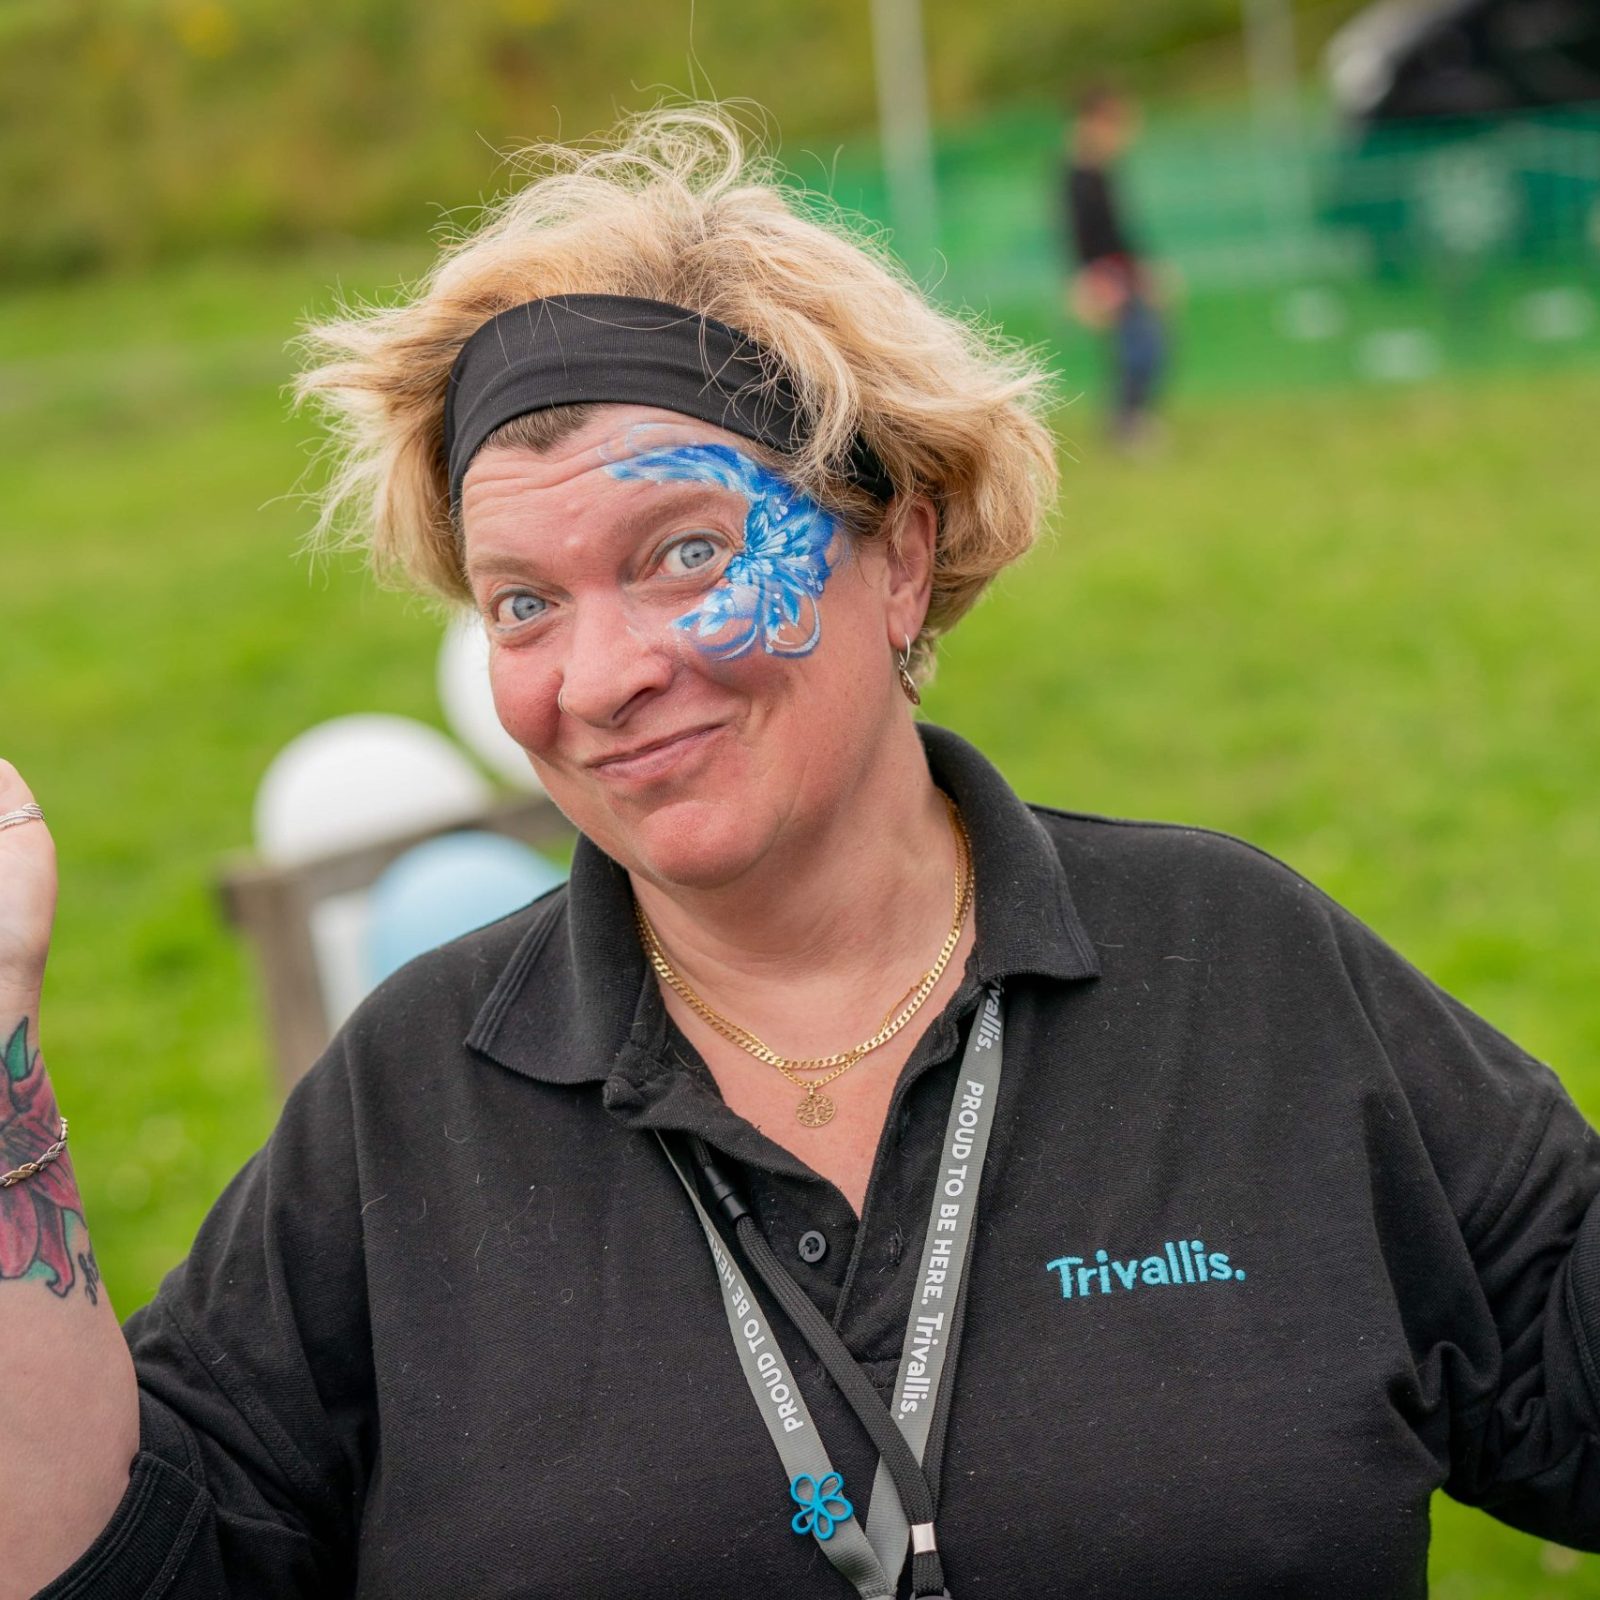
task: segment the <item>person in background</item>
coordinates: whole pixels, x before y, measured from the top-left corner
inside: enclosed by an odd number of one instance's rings
[[[1167,362],[1167,340],[1152,274],[1128,228],[1116,188],[1115,163],[1138,134],[1138,107],[1114,90],[1100,84],[1079,95],[1067,141],[1064,192],[1069,251],[1076,267],[1069,281],[1067,299],[1069,312],[1087,327],[1106,333],[1112,368],[1111,432],[1118,443],[1130,448],[1147,446],[1155,436],[1154,410]]]

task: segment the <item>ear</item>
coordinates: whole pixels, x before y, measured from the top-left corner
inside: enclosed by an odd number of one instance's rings
[[[930,604],[938,526],[937,511],[926,494],[898,497],[887,513],[885,530],[887,569],[885,616],[891,648],[897,652],[916,639],[923,625]]]

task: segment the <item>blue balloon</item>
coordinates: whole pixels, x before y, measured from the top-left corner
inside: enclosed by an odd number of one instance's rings
[[[568,874],[518,840],[487,832],[465,831],[446,834],[415,847],[394,860],[374,882],[369,892],[364,966],[370,983],[376,984],[417,955],[511,913],[563,882]]]

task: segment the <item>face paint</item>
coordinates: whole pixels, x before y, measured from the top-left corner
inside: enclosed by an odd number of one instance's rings
[[[837,521],[823,508],[778,476],[732,447],[717,442],[661,447],[606,466],[608,475],[622,479],[713,484],[741,495],[748,503],[743,547],[731,557],[718,584],[698,605],[674,622],[705,654],[722,661],[744,656],[759,642],[766,653],[782,656],[808,655],[820,640],[821,620],[818,602],[832,569],[828,554],[838,530]]]

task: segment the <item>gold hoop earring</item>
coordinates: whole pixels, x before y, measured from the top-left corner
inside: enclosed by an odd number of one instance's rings
[[[909,638],[901,651],[896,655],[895,660],[899,684],[906,697],[913,706],[921,706],[921,695],[910,669],[911,654]]]

